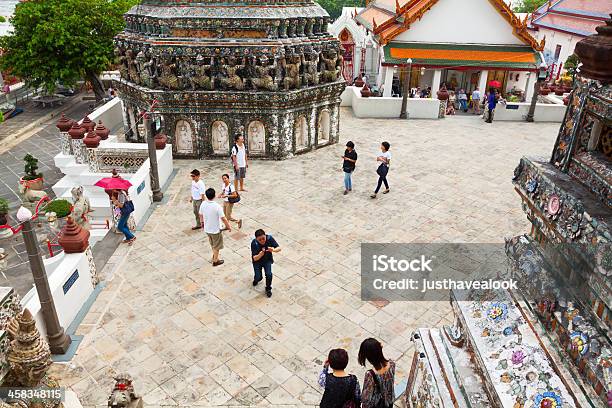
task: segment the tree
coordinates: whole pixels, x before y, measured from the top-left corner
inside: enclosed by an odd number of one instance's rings
[[[549,0],[521,0],[513,9],[514,12],[519,13],[533,13],[535,11]]]
[[[6,36],[0,37],[0,47],[3,51],[0,61],[0,68],[22,78],[33,87],[44,86],[48,92],[53,92],[58,83],[72,87],[78,80],[83,79],[90,81],[98,101],[104,97],[104,89],[98,75],[114,61],[113,40],[115,35],[124,29],[123,14],[139,0],[31,0],[18,3],[10,20],[14,31]]]
[[[365,0],[316,0],[328,13],[333,20],[337,19],[341,15],[343,7],[365,7]]]
[[[580,60],[578,56],[574,53],[575,54],[570,55],[566,60],[564,67],[573,79],[577,71],[578,65],[580,64]]]

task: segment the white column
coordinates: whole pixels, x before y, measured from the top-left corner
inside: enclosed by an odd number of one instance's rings
[[[533,88],[534,82],[531,77],[535,77],[537,74],[532,73],[527,71],[526,75],[527,77],[525,87],[525,102],[529,103],[532,99],[533,93]]]
[[[392,67],[387,66],[386,69],[384,79],[384,84],[383,97],[391,97],[392,95],[392,89],[394,73],[394,68]]]
[[[356,44],[354,48],[353,63],[353,70],[354,70],[353,74],[353,78],[351,78],[351,80],[356,77],[359,76],[360,78],[360,71],[361,65],[360,67],[361,61],[361,47],[360,47]]]
[[[482,70],[480,74],[479,83],[479,89],[481,93],[481,95],[484,95],[487,90],[487,84],[488,70]]]
[[[441,77],[442,71],[441,69],[436,69],[434,72],[431,88],[431,97],[435,99],[437,93],[440,88]]]

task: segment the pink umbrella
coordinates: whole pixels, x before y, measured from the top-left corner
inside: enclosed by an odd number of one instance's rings
[[[99,180],[94,185],[105,189],[106,190],[123,190],[127,191],[132,185],[129,181],[119,177],[107,177]]]
[[[489,82],[489,86],[495,88],[500,88],[502,86],[501,82],[496,80],[493,80]]]

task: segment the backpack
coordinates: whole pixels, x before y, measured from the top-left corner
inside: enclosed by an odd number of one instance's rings
[[[238,151],[238,147],[236,143],[234,143],[231,148],[230,151],[230,160],[233,166],[234,160],[233,162],[234,151],[236,152],[235,154],[237,157]]]

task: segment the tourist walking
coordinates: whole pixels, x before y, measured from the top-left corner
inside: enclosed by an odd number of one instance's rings
[[[248,158],[245,144],[244,143],[244,137],[241,135],[237,135],[235,138],[235,142],[231,150],[231,156],[233,164],[234,170],[234,186],[237,191],[246,191],[244,188],[244,180],[246,176],[246,171],[248,167]],[[238,185],[240,187],[238,190]]]
[[[343,161],[344,183],[345,190],[343,194],[345,195],[352,190],[352,174],[355,169],[356,165],[357,157],[358,156],[354,148],[354,144],[351,140],[346,143],[346,149],[342,157]]]
[[[222,191],[218,196],[224,200],[223,206],[223,210],[225,217],[228,221],[235,222],[237,223],[239,230],[242,226],[242,219],[233,219],[232,214],[234,204],[239,202],[241,198],[237,191],[235,189],[231,182],[228,174],[222,174],[222,180],[223,184],[222,187]]]
[[[394,384],[395,366],[395,362],[384,357],[382,349],[382,344],[377,340],[373,338],[368,338],[361,343],[358,355],[358,363],[365,368],[366,360],[374,367],[367,371],[365,375],[361,399],[363,408],[387,408],[392,407],[395,399]]]
[[[490,88],[489,93],[487,100],[487,109],[486,122],[488,123],[492,123],[493,119],[494,112],[496,105],[497,101],[496,100],[495,90],[494,88]]]
[[[276,241],[271,235],[267,235],[263,229],[259,229],[255,231],[255,237],[251,242],[252,264],[253,262],[254,275],[253,286],[256,286],[263,279],[262,274],[262,270],[264,271],[266,283],[265,292],[268,298],[272,296],[272,265],[274,262],[273,253],[282,251],[281,249]]]
[[[130,215],[134,210],[134,206],[126,191],[122,190],[113,190],[111,197],[112,203],[120,210],[120,217],[116,227],[118,230],[124,234],[125,238],[122,242],[131,245],[136,239],[136,238],[129,228],[128,223]]]
[[[206,200],[201,205],[200,209],[201,223],[204,228],[204,232],[207,234],[212,251],[212,263],[213,267],[218,266],[224,263],[224,260],[219,258],[219,253],[222,248],[223,250],[223,237],[220,226],[220,220],[223,222],[227,231],[231,231],[231,227],[223,212],[222,207],[214,201],[216,194],[215,190],[212,188],[208,188],[205,193]]]
[[[480,99],[481,97],[480,92],[478,87],[476,87],[472,94],[473,114],[480,114]]]
[[[320,408],[343,408],[349,406],[356,407],[360,407],[361,403],[361,395],[359,381],[355,375],[346,373],[345,370],[348,364],[349,358],[347,351],[343,349],[332,349],[329,353],[322,370],[319,375],[318,384],[325,389],[320,404]],[[329,374],[329,368],[333,370]]]
[[[204,181],[201,179],[199,170],[195,169],[191,171],[190,176],[192,181],[191,186],[191,192],[190,201],[192,204],[193,211],[195,218],[197,224],[191,230],[197,230],[202,228],[200,216],[200,208],[202,203],[205,199],[205,195],[206,189]]]
[[[387,176],[389,169],[391,157],[391,153],[389,152],[390,144],[386,141],[381,143],[381,153],[378,155],[376,160],[380,163],[377,169],[377,173],[379,177],[378,181],[377,186],[374,192],[370,197],[372,198],[376,198],[379,191],[383,183],[384,183],[386,189],[383,192],[383,194],[387,194],[390,190],[389,185],[387,180]]]
[[[468,99],[465,91],[463,88],[459,90],[458,97],[460,105],[460,109],[466,112],[468,111],[468,107],[467,103]]]

